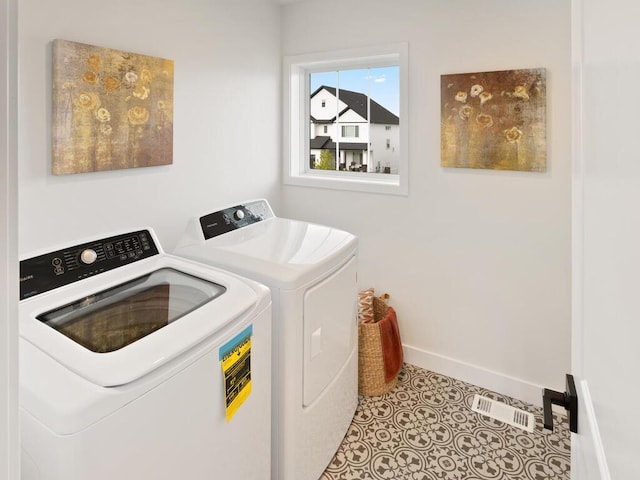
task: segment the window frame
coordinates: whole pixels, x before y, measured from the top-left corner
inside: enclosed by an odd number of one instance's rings
[[[283,184],[291,185],[399,195],[408,195],[409,162],[409,151],[408,133],[409,129],[408,88],[408,43],[396,43],[386,45],[308,54],[285,56],[283,63],[283,148]],[[399,67],[400,155],[397,174],[392,174],[318,170],[309,168],[309,124],[310,74],[330,70],[343,70],[359,68],[371,68],[397,65]]]

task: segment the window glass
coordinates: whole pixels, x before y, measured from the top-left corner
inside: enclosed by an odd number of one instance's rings
[[[217,284],[170,268],[162,268],[153,272],[83,298],[77,301],[38,316],[40,321],[63,334],[84,347],[94,352],[103,353],[111,352],[122,348],[181,318],[197,308],[223,294],[227,288]]]
[[[398,174],[400,153],[399,82],[399,65],[386,67],[364,68],[314,72],[309,75],[310,93],[309,106],[311,138],[309,143],[310,155],[316,161],[310,163],[310,169]],[[317,125],[322,125],[321,135]]]

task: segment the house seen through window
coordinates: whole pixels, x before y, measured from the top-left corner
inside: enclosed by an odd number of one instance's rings
[[[311,169],[390,174],[398,174],[400,162],[400,88],[399,84],[400,66],[385,66],[372,68],[359,68],[309,73],[310,94],[309,99],[309,156]]]

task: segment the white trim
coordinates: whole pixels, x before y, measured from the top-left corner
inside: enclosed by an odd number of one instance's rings
[[[572,257],[572,311],[571,368],[573,375],[579,377],[583,377],[583,317],[584,241],[584,167],[582,119],[583,101],[582,81],[583,71],[582,0],[572,0],[572,146],[572,243],[571,247]]]
[[[539,385],[478,366],[435,353],[404,344],[403,349],[405,362],[444,375],[526,402],[542,408],[542,395],[543,387]]]
[[[583,455],[587,453],[594,457],[597,465],[597,469],[599,473],[598,480],[609,480],[611,479],[605,452],[602,442],[589,388],[586,380],[578,381],[579,417],[580,423],[579,428],[579,434],[572,434],[572,451],[578,442],[585,440],[591,440],[591,445],[580,444],[580,453]],[[580,459],[575,459],[577,452],[573,452],[572,457],[572,472],[575,471],[573,462]],[[590,476],[595,473],[591,467],[588,471]],[[586,427],[589,432],[581,432],[580,429]]]
[[[571,369],[577,381],[578,397],[578,434],[572,433],[572,444],[571,467],[572,477],[578,479],[587,478],[595,480],[610,480],[610,474],[590,392],[584,372],[584,243],[584,165],[583,104],[584,100],[583,85],[583,71],[584,67],[583,52],[584,45],[583,26],[583,0],[571,0],[572,16],[572,158],[572,310]]]
[[[290,185],[401,195],[408,195],[409,161],[409,150],[408,133],[409,129],[408,72],[408,43],[398,43],[380,46],[359,48],[328,52],[323,52],[283,57],[283,184]],[[309,117],[309,73],[340,67],[344,68],[346,64],[349,68],[400,65],[400,158],[398,175],[388,174],[360,173],[351,176],[348,172],[307,172],[309,145],[308,121]]]
[[[20,479],[19,468],[18,363],[18,287],[17,218],[17,169],[18,165],[17,154],[17,57],[17,0],[2,0],[0,7],[0,22],[3,34],[0,39],[0,215],[0,263],[0,478]]]

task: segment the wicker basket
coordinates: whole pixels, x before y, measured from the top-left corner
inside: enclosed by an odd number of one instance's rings
[[[358,390],[360,395],[371,396],[375,396],[384,394],[392,390],[397,385],[397,374],[389,382],[385,382],[385,371],[380,328],[378,323],[358,323],[359,345],[359,374]],[[374,322],[377,322],[382,319],[387,315],[389,307],[384,300],[385,296],[381,298],[373,297]]]

